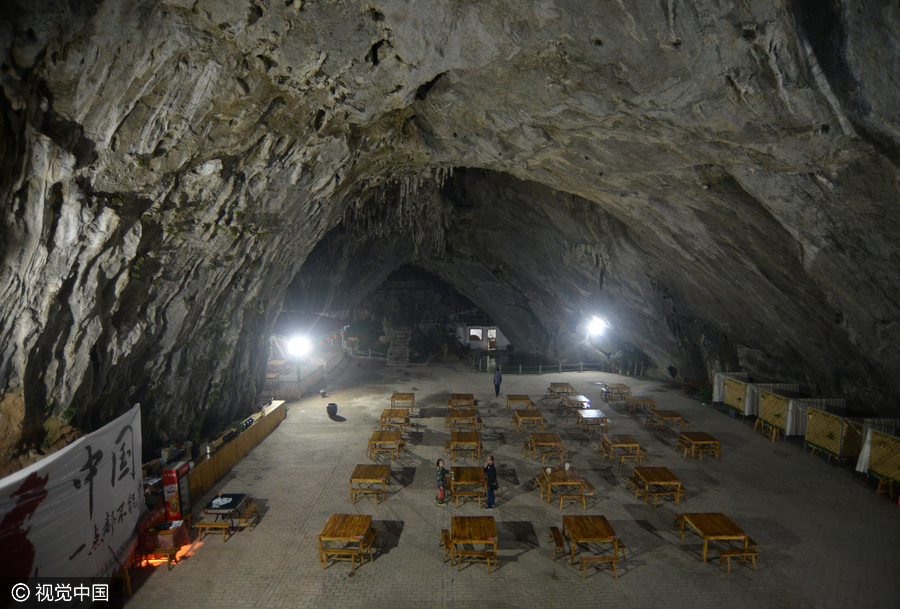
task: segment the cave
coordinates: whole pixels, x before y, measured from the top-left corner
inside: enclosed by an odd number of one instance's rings
[[[60,3],[5,2],[0,27],[2,85],[0,100],[0,251],[0,384],[2,388],[2,456],[7,472],[39,457],[45,447],[97,428],[139,402],[147,415],[143,441],[148,447],[188,438],[209,424],[235,420],[257,398],[249,388],[262,385],[269,337],[283,308],[343,318],[398,269],[409,265],[437,277],[490,316],[517,350],[561,362],[586,361],[584,324],[594,315],[607,319],[616,339],[647,354],[651,374],[669,380],[708,379],[714,371],[743,371],[761,380],[798,383],[810,396],[841,397],[871,416],[898,414],[898,240],[897,10],[872,2],[853,5],[806,3],[654,3],[459,3],[253,2]]]

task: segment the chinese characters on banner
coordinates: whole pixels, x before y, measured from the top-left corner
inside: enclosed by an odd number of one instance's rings
[[[137,405],[128,412],[106,426],[27,468],[0,480],[0,549],[0,573],[8,577],[75,577],[96,578],[108,576],[118,567],[112,551],[120,558],[136,537],[136,526],[143,508],[141,469],[141,407]]]

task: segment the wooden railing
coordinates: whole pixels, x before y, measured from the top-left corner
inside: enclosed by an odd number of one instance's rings
[[[222,444],[210,458],[197,464],[190,473],[190,488],[192,501],[196,503],[205,492],[223,476],[246,454],[257,444],[276,428],[285,417],[285,404],[283,402],[257,421],[245,431],[229,442]]]

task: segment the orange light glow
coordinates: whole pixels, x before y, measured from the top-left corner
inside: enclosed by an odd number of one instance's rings
[[[181,561],[181,559],[192,556],[198,548],[202,546],[204,542],[198,541],[181,547],[177,553],[175,562]],[[155,566],[166,565],[168,561],[164,558],[160,559],[148,559],[143,563],[150,566]]]

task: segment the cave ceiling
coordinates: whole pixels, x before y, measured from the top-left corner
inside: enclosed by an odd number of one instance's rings
[[[798,382],[815,395],[849,398],[871,412],[898,412],[898,115],[900,6],[886,2],[671,0],[667,2],[310,0],[9,1],[0,10],[0,198],[0,383],[8,455],[51,416],[89,431],[136,402],[144,404],[149,443],[180,439],[242,413],[265,366],[265,344],[288,290],[315,311],[339,317],[360,304],[394,269],[410,263],[438,276],[489,313],[518,348],[573,362],[582,356],[584,316],[606,315],[619,339],[647,352],[661,376],[706,378],[711,370],[744,370],[761,379]]]

